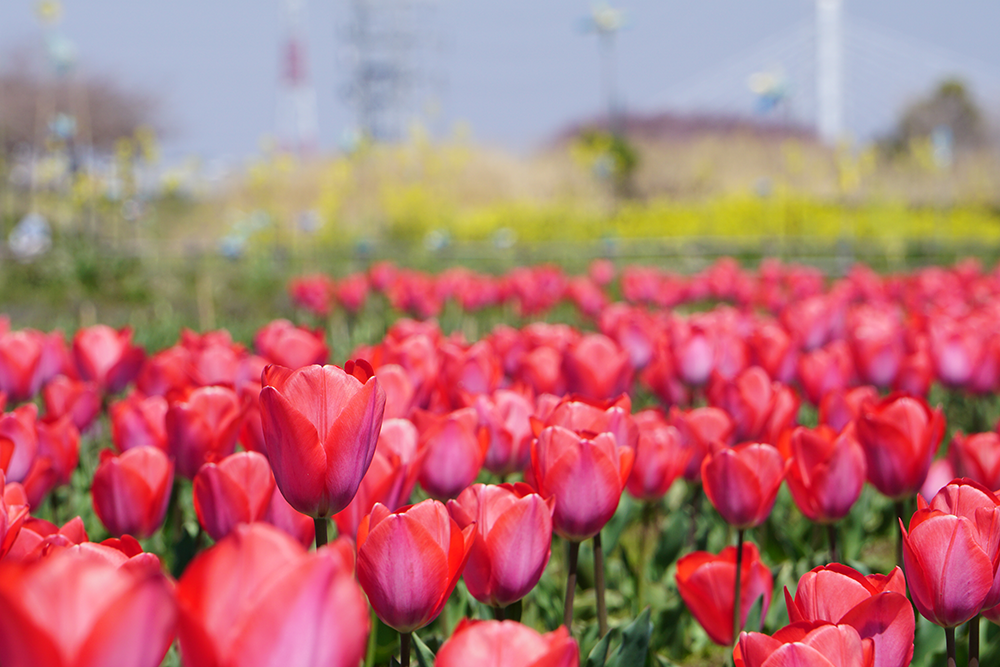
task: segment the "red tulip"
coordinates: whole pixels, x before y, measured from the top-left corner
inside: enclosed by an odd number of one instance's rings
[[[220,541],[240,523],[251,523],[262,520],[269,505],[275,488],[274,479],[266,458],[255,452],[240,452],[226,457],[218,463],[205,463],[195,477],[193,487],[194,508],[200,524],[214,541]]]
[[[418,446],[419,435],[411,422],[405,419],[384,419],[374,456],[354,498],[348,506],[333,517],[341,534],[355,538],[361,521],[366,515],[370,514],[376,503],[380,503],[393,511],[408,503],[419,473],[424,452]]]
[[[734,651],[734,662],[737,667],[780,667],[784,666],[807,667],[875,667],[875,648],[871,639],[862,638],[855,628],[848,624],[838,625],[821,622],[798,622],[785,627],[770,636],[754,632],[742,633],[737,647]]]
[[[234,390],[220,386],[197,387],[185,400],[172,403],[167,410],[165,421],[168,447],[177,464],[177,473],[192,480],[204,463],[220,461],[234,451],[237,439],[247,405],[241,402]]]
[[[254,348],[267,362],[295,369],[308,365],[325,363],[329,355],[329,351],[324,341],[325,336],[322,328],[311,331],[302,327],[297,327],[288,320],[278,319],[267,324],[258,331],[254,338]]]
[[[354,578],[352,548],[348,540],[338,540],[312,553],[283,533],[264,523],[239,526],[229,536],[199,555],[189,565],[177,585],[176,595],[180,609],[179,636],[183,664],[187,667],[260,667],[279,664],[289,667],[320,665],[357,667],[364,655],[370,626],[367,606]]]
[[[847,333],[856,369],[863,382],[881,387],[889,387],[895,379],[905,354],[902,325],[898,313],[883,306],[862,305],[855,308],[850,314]]]
[[[474,526],[461,530],[441,502],[430,499],[392,512],[379,503],[359,526],[357,544],[357,575],[373,609],[382,621],[399,632],[406,633],[427,625],[439,615],[460,577],[474,541]]]
[[[95,381],[102,390],[111,393],[117,393],[136,377],[145,358],[143,349],[132,344],[132,330],[127,327],[117,331],[106,325],[96,325],[78,331],[73,340],[72,351],[77,370],[83,380]]]
[[[967,436],[960,431],[956,431],[948,449],[948,458],[952,462],[954,473],[950,479],[956,477],[968,477],[991,489],[1000,489],[1000,434],[993,432],[971,434]]]
[[[1000,603],[1000,581],[996,578],[1000,562],[1000,500],[984,487],[970,480],[955,480],[940,491],[928,506],[918,496],[918,510],[911,519],[908,532],[899,522],[903,533],[903,555],[911,595],[916,608],[925,618],[945,628],[955,627],[971,619],[983,609],[988,609]]]
[[[773,380],[784,383],[791,382],[795,375],[796,367],[799,357],[799,351],[792,338],[778,323],[771,321],[766,321],[757,325],[749,340],[754,359],[754,364],[762,367]]]
[[[591,333],[581,337],[566,349],[563,360],[563,371],[569,391],[589,399],[598,400],[611,399],[628,390],[631,384],[633,370],[629,356],[616,342],[600,333]]]
[[[638,429],[631,417],[631,399],[628,394],[622,394],[613,399],[593,400],[573,395],[564,398],[555,403],[550,412],[543,418],[544,426],[558,425],[579,433],[590,433],[594,434],[608,432],[613,435],[618,446],[636,448],[639,434]],[[534,427],[540,431],[539,424]]]
[[[755,443],[747,443],[731,448],[716,446],[712,454],[702,462],[702,480],[706,496],[727,523],[737,528],[743,529],[760,525],[770,513],[788,466],[777,449],[767,444]]]
[[[422,487],[433,497],[442,498],[454,497],[475,480],[484,462],[489,446],[489,436],[487,430],[479,426],[478,416],[475,408],[468,407],[441,416],[423,412],[415,416],[415,422],[420,432],[420,448],[423,452],[419,481]]]
[[[38,446],[37,455],[30,471],[23,481],[31,506],[38,506],[51,489],[61,485],[68,485],[79,460],[80,434],[68,414],[58,418],[45,417],[35,423]]]
[[[780,431],[790,426],[798,407],[797,400],[783,384],[773,382],[762,368],[754,366],[743,371],[731,382],[718,375],[714,375],[707,392],[711,404],[727,411],[736,425],[735,441],[766,441],[770,444],[775,444]]]
[[[500,477],[524,470],[530,460],[530,448],[533,436],[530,420],[533,409],[530,401],[521,394],[515,391],[501,389],[494,392],[492,396],[478,396],[474,405],[477,411],[480,425],[486,428],[489,435],[489,446],[483,466]]]
[[[842,431],[847,424],[860,416],[862,407],[866,403],[879,401],[878,391],[870,384],[843,391],[835,390],[827,392],[820,401],[818,419],[819,423],[829,426],[836,432]]]
[[[676,579],[680,595],[691,612],[713,642],[725,646],[733,645],[734,594],[736,571],[736,547],[726,547],[718,556],[705,552],[695,552],[681,558],[677,561]],[[750,611],[759,598],[763,597],[761,619],[765,616],[770,605],[773,586],[773,580],[769,569],[761,562],[759,551],[753,543],[744,542],[741,563],[741,584],[740,589],[741,627],[745,624]]]
[[[306,276],[302,276],[292,279],[288,286],[288,291],[294,303],[317,315],[324,317],[328,315],[332,309],[334,293],[334,282],[330,277],[322,274],[317,274]]]
[[[0,661],[7,667],[102,667],[108,665],[155,667],[161,663],[174,637],[177,609],[167,579],[158,568],[143,565],[117,567],[98,555],[67,552],[32,563],[0,563]]]
[[[463,618],[456,627],[451,637],[440,647],[435,660],[435,667],[466,667],[472,665],[479,667],[579,667],[579,648],[565,626],[544,635],[533,629],[513,621],[482,621]]]
[[[61,375],[54,378],[43,387],[43,397],[47,416],[58,417],[69,414],[76,428],[81,432],[85,431],[101,411],[101,396],[96,383],[77,381]]]
[[[839,563],[815,568],[801,577],[793,600],[786,587],[785,598],[790,622],[825,622],[850,625],[856,629],[862,639],[872,639],[874,646],[874,667],[904,667],[910,664],[914,649],[915,616],[906,595],[906,583],[901,570],[897,567],[888,575],[875,574],[866,576],[847,566]]]
[[[335,514],[348,505],[356,492],[373,458],[385,406],[385,395],[367,362],[347,363],[345,370],[335,366],[309,366],[296,370],[270,365],[263,372],[260,402],[265,442],[277,485],[288,502],[298,511],[319,518]]]
[[[440,380],[450,401],[450,405],[456,407],[465,407],[479,395],[492,393],[498,386],[502,378],[502,371],[499,358],[492,346],[483,340],[467,347],[447,342],[441,346],[441,367]]]
[[[787,483],[794,501],[805,516],[816,523],[832,523],[845,517],[860,495],[866,476],[865,454],[850,427],[839,435],[827,426],[820,426],[816,430],[798,427],[791,434],[791,458],[787,476]]]
[[[556,497],[556,505],[553,521],[554,531],[567,540],[581,542],[596,535],[613,516],[632,468],[634,453],[633,448],[618,446],[613,435],[609,432],[588,436],[578,434],[561,426],[551,426],[542,430],[532,448],[532,471],[536,487],[543,498]]]
[[[633,307],[623,303],[614,303],[600,310],[599,328],[605,335],[614,340],[628,354],[630,363],[634,370],[646,367],[653,358],[657,340],[660,330],[659,323],[644,309]]]
[[[798,361],[798,379],[808,399],[815,405],[819,405],[825,395],[834,390],[843,391],[852,383],[855,373],[849,347],[843,340],[833,342],[822,348],[801,355]]]
[[[32,562],[69,547],[86,542],[88,538],[81,518],[78,516],[59,527],[47,521],[28,516],[24,519],[21,528],[5,558],[10,561]],[[9,505],[26,502],[26,498],[17,498],[13,501],[8,497],[5,502]],[[14,494],[4,493],[8,495],[20,495],[16,490]],[[7,484],[8,490],[15,485]]]
[[[865,451],[869,481],[883,494],[892,499],[900,499],[916,494],[925,480],[929,467],[943,435],[944,421],[940,409],[932,410],[922,398],[893,394],[878,402],[864,404],[856,424],[858,439]]]
[[[191,352],[182,345],[174,345],[151,356],[144,363],[136,381],[136,391],[146,396],[165,396],[184,391],[193,384],[189,371]]]
[[[122,452],[135,447],[144,446],[153,446],[165,451],[167,450],[166,415],[168,408],[168,401],[161,396],[144,396],[138,393],[131,393],[123,399],[112,403],[109,411],[112,439],[117,449]]]
[[[0,471],[4,471],[7,481],[20,482],[26,478],[37,454],[38,446],[36,427],[37,407],[33,404],[26,404],[0,416]]]
[[[386,393],[386,409],[384,415],[384,419],[409,418],[414,400],[414,387],[409,375],[402,366],[395,364],[385,364],[376,369],[376,376],[379,380],[380,385]]]
[[[635,460],[627,484],[628,493],[641,500],[652,501],[660,499],[665,495],[676,478],[684,472],[692,452],[690,448],[684,447],[680,433],[677,429],[666,422],[661,413],[653,410],[647,410],[634,415],[633,419],[638,428],[639,435],[635,453]]]
[[[368,278],[362,273],[348,275],[335,284],[335,292],[337,302],[350,312],[355,313],[361,309],[367,299],[369,290]]]
[[[672,332],[672,352],[677,364],[678,374],[685,383],[692,386],[700,386],[708,380],[715,366],[716,360],[716,342],[708,329],[702,325],[695,323],[691,324],[682,320],[676,320]]]
[[[139,538],[148,537],[158,529],[164,519],[172,489],[174,465],[161,450],[151,447],[132,448],[117,457],[109,450],[101,451],[101,461],[94,475],[92,491],[94,509],[101,521],[111,534],[118,536],[129,534]]]
[[[701,407],[682,412],[672,407],[669,416],[671,423],[677,428],[686,449],[690,450],[688,462],[684,472],[685,479],[691,481],[700,480],[702,462],[715,445],[729,445],[735,429],[735,423],[723,409],[711,407]]]
[[[464,578],[470,594],[482,603],[495,607],[505,607],[524,597],[540,580],[551,553],[553,498],[545,501],[525,483],[495,485],[476,484],[464,490],[457,499],[448,501],[448,511],[461,529],[475,525],[475,536],[464,574]]]
[[[66,369],[67,354],[61,332],[45,333],[28,329],[20,331],[6,331],[0,334],[0,390],[17,402],[29,400],[37,394],[41,387],[53,377]]]
[[[0,559],[1,561],[13,545],[24,521],[28,518],[29,508],[23,489],[16,483],[6,484],[4,473],[0,470]]]

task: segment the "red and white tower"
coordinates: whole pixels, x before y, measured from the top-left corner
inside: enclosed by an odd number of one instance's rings
[[[302,27],[305,0],[284,0],[287,29],[287,37],[281,53],[279,89],[276,123],[278,145],[283,150],[304,157],[314,153],[318,147],[317,138],[318,130],[316,94],[308,76],[306,44]]]

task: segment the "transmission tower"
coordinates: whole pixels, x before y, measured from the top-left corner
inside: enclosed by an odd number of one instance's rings
[[[317,148],[318,121],[317,116],[316,93],[308,75],[306,43],[302,27],[305,0],[284,0],[287,35],[281,54],[279,92],[276,123],[279,148],[302,157],[314,153]]]
[[[432,0],[352,0],[347,37],[349,67],[352,75],[346,94],[355,112],[357,129],[364,137],[378,141],[396,141],[404,136],[407,124],[416,114],[417,92],[421,80],[418,63],[421,40],[419,35],[432,4]]]
[[[833,144],[843,138],[843,68],[842,49],[843,45],[842,24],[842,0],[816,0],[816,55],[817,131],[821,139],[828,144]]]

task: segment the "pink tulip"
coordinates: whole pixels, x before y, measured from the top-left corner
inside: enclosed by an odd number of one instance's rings
[[[480,621],[464,618],[459,622],[450,638],[443,644],[436,657],[435,667],[466,667],[472,665],[479,667],[579,667],[579,648],[565,626],[543,635],[533,629],[513,621]]]
[[[526,484],[490,485],[476,484],[464,490],[457,499],[448,501],[448,511],[461,529],[475,525],[475,537],[464,573],[464,579],[471,595],[483,603],[495,607],[505,607],[524,597],[539,581],[551,554],[553,498],[545,501]]]

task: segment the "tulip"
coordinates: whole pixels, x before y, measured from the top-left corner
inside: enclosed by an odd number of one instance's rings
[[[700,386],[708,380],[715,366],[716,348],[716,342],[707,328],[699,324],[689,324],[678,319],[672,331],[671,349],[677,364],[678,374],[685,383],[691,386]]]
[[[456,627],[451,637],[440,647],[435,660],[435,667],[466,667],[470,665],[482,667],[579,667],[579,647],[565,626],[543,635],[533,629],[513,621],[480,621],[463,618]]]
[[[561,426],[551,426],[542,430],[532,448],[532,469],[537,490],[543,498],[556,497],[553,526],[556,533],[569,541],[580,542],[596,535],[614,514],[632,467],[635,452],[629,447],[619,447],[610,431],[591,437],[582,436]]]
[[[464,576],[470,594],[482,603],[495,607],[503,608],[523,598],[540,580],[551,553],[553,499],[544,500],[525,483],[496,485],[477,484],[464,490],[457,499],[448,501],[448,511],[461,529],[475,525],[474,538]]]
[[[186,370],[191,385],[202,387],[215,385],[236,386],[242,360],[246,355],[246,350],[241,346],[233,343],[230,333],[224,330],[212,331],[200,334],[185,329],[181,336],[181,344],[188,352]]]
[[[521,358],[515,377],[529,387],[536,394],[549,393],[559,395],[565,394],[567,390],[567,384],[562,365],[562,354],[559,350],[547,345],[541,345],[524,354]]]
[[[750,528],[761,524],[770,513],[788,466],[776,448],[766,444],[756,443],[747,443],[731,448],[716,446],[712,454],[702,462],[702,480],[706,496],[727,523],[739,529]]]
[[[676,478],[684,472],[691,454],[691,449],[683,447],[681,435],[676,428],[668,424],[659,412],[648,410],[636,414],[633,418],[639,433],[634,462],[627,484],[627,489],[635,498],[649,502],[658,500],[665,495]]]
[[[331,277],[321,274],[297,277],[291,280],[288,286],[288,291],[294,303],[319,316],[326,317],[331,311],[333,305],[334,289],[334,283]]]
[[[259,329],[254,338],[254,348],[268,362],[294,369],[313,364],[323,364],[329,356],[329,351],[324,341],[324,333],[321,328],[311,331],[302,327],[297,327],[288,320],[277,319]]]
[[[442,503],[430,499],[392,512],[379,503],[359,526],[357,542],[357,573],[358,579],[378,617],[385,623],[403,634],[427,625],[439,615],[460,577],[475,539],[473,525],[461,530]]]
[[[822,348],[803,354],[798,361],[798,378],[808,399],[815,405],[819,405],[825,395],[832,391],[844,391],[854,379],[855,372],[848,345],[843,341],[837,340]]]
[[[707,552],[695,552],[681,558],[677,563],[676,579],[679,593],[688,608],[713,642],[725,646],[732,645],[734,640],[734,591],[737,578],[736,574],[737,548],[728,546],[718,556]],[[740,567],[740,628],[745,624],[750,610],[759,598],[763,598],[761,618],[765,616],[770,605],[773,585],[773,580],[769,569],[761,562],[758,549],[754,544],[747,542],[742,545],[742,555]]]
[[[475,480],[484,463],[489,446],[489,436],[487,430],[479,425],[478,415],[475,408],[468,407],[441,416],[423,412],[415,416],[415,422],[420,432],[420,449],[424,452],[418,482],[432,497],[443,498],[454,497]]]
[[[38,442],[36,427],[37,407],[33,404],[26,404],[0,416],[0,471],[4,471],[7,481],[20,482],[26,478],[37,454]]]
[[[623,303],[614,303],[600,310],[599,328],[605,335],[614,340],[628,354],[630,365],[636,370],[646,367],[653,358],[659,329],[657,321],[644,309],[636,308]]]
[[[485,340],[466,347],[447,342],[441,348],[442,359],[440,379],[446,389],[451,406],[464,407],[473,401],[476,396],[491,393],[497,388],[502,378],[502,371],[499,357],[493,348]]]
[[[805,516],[815,523],[828,524],[838,521],[846,516],[860,495],[866,476],[866,469],[864,452],[854,435],[852,427],[839,434],[825,426],[821,426],[814,430],[798,427],[791,433],[791,458],[787,476],[788,486],[794,501]]]
[[[892,394],[879,402],[863,404],[857,423],[857,435],[866,455],[868,479],[881,493],[896,501],[916,494],[925,480],[932,460],[943,434],[944,422],[940,408],[932,411],[924,399],[898,394]]]
[[[169,582],[156,566],[117,566],[96,555],[68,551],[33,563],[0,563],[0,662],[7,667],[65,666],[82,667],[113,665],[155,667],[161,663],[173,639],[177,612]]]
[[[412,381],[404,368],[396,364],[385,364],[376,369],[376,376],[386,395],[386,407],[384,415],[385,419],[405,418],[409,417],[414,399],[415,390]]]
[[[214,541],[220,541],[240,523],[250,523],[262,520],[270,504],[275,487],[274,479],[266,458],[255,452],[240,452],[226,457],[218,463],[205,463],[195,477],[193,487],[194,508],[200,524]]]
[[[819,423],[829,426],[836,432],[842,431],[847,424],[860,416],[862,408],[867,402],[878,402],[880,397],[877,390],[868,384],[848,390],[842,391],[835,390],[827,392],[820,401],[818,419]]]
[[[683,412],[672,407],[669,417],[672,424],[677,428],[686,449],[690,450],[687,466],[684,471],[685,479],[691,481],[700,480],[702,462],[715,445],[729,445],[735,429],[735,423],[723,409],[712,407],[702,407]]]
[[[111,427],[112,441],[120,452],[139,446],[153,446],[165,451],[167,450],[166,415],[168,408],[168,401],[160,395],[148,396],[133,392],[121,400],[111,404],[109,412]]]
[[[409,502],[409,498],[416,483],[424,451],[418,447],[418,432],[411,422],[405,419],[384,419],[374,456],[354,498],[348,506],[333,517],[341,534],[355,538],[362,519],[371,512],[377,502],[394,511]]]
[[[106,325],[97,325],[77,331],[72,346],[72,354],[81,379],[95,382],[104,392],[115,393],[120,391],[137,376],[145,358],[145,353],[143,349],[132,344],[132,330],[127,327],[117,331]]]
[[[756,440],[767,440],[769,444],[774,444],[781,429],[790,425],[798,406],[794,396],[789,396],[787,388],[778,383],[773,383],[763,368],[754,366],[747,369],[730,382],[719,375],[714,375],[707,391],[710,403],[728,412],[735,424],[735,438],[738,442]],[[778,414],[771,418],[777,407]]]
[[[99,390],[96,383],[77,381],[61,375],[54,378],[43,387],[43,396],[47,417],[59,417],[69,414],[76,429],[82,432],[86,430],[101,411],[101,399]]]
[[[563,371],[569,391],[589,399],[598,400],[610,399],[627,390],[631,384],[633,371],[629,355],[616,342],[600,333],[592,333],[583,336],[567,348],[563,360]]]
[[[132,448],[117,457],[109,450],[102,450],[100,463],[94,475],[92,491],[94,509],[102,523],[113,536],[129,534],[139,538],[148,537],[156,531],[164,520],[173,485],[174,465],[161,450],[153,447]]]
[[[744,633],[740,636],[738,646],[734,652],[734,663],[736,667],[776,667],[793,664],[797,667],[876,667],[874,642],[867,638],[862,638],[857,630],[849,624],[838,625],[820,622],[816,623],[800,622],[789,625],[770,636],[755,632]]]
[[[385,396],[367,362],[346,363],[346,369],[330,366],[309,366],[296,370],[271,365],[264,370],[260,398],[264,438],[276,483],[286,500],[299,512],[322,519],[338,512],[348,505],[356,492],[373,458],[385,406]]]
[[[61,485],[68,485],[79,460],[80,434],[68,414],[58,418],[46,417],[35,422],[38,446],[37,455],[30,471],[22,482],[27,492],[30,506],[38,506],[51,489]]]
[[[1000,541],[997,537],[1000,526],[1000,501],[984,487],[970,480],[955,480],[940,491],[928,506],[918,497],[918,510],[911,518],[908,531],[900,524],[903,534],[903,554],[911,596],[917,609],[925,618],[945,628],[953,628],[971,619],[983,609],[995,606],[1000,600],[1000,581],[996,581],[1000,554]]]
[[[971,434],[967,436],[960,431],[956,431],[948,449],[948,457],[955,471],[949,479],[956,477],[968,477],[991,489],[1000,489],[1000,434],[993,432]]]
[[[902,325],[897,312],[879,306],[863,305],[855,308],[848,318],[848,340],[858,374],[863,382],[880,387],[889,387],[895,379],[905,354]]]
[[[191,352],[182,345],[175,345],[151,356],[144,363],[136,381],[136,390],[146,396],[165,396],[182,392],[193,386],[189,371]]]
[[[495,391],[492,396],[478,396],[474,403],[479,419],[480,425],[486,428],[489,436],[489,446],[483,466],[501,478],[524,469],[530,461],[530,450],[533,434],[530,419],[533,409],[530,401],[518,392],[501,389]]]
[[[814,568],[799,579],[794,600],[786,587],[785,598],[790,622],[825,622],[850,625],[857,630],[861,638],[874,641],[874,667],[904,667],[910,664],[914,649],[915,616],[906,594],[906,583],[901,569],[897,567],[888,575],[875,574],[864,576],[846,565],[832,563],[826,566]]]
[[[591,400],[575,395],[568,396],[557,402],[543,420],[545,426],[558,425],[579,433],[591,433],[595,434],[609,432],[613,435],[618,446],[623,447],[636,448],[639,434],[638,429],[631,417],[631,397],[624,393],[613,399]]]
[[[174,402],[168,408],[165,419],[168,448],[176,461],[178,474],[192,480],[204,463],[220,461],[234,451],[238,435],[247,406],[240,402],[238,395],[231,389],[219,386],[197,388],[189,394],[186,400]]]
[[[301,544],[269,525],[257,523],[237,527],[229,536],[194,558],[177,584],[176,595],[180,611],[178,635],[184,667],[258,666],[279,664],[289,667],[320,665],[356,667],[364,655],[370,626],[367,606],[353,575],[352,548],[348,540],[341,540],[309,553]]]
[[[25,518],[17,535],[5,559],[10,561],[33,562],[69,547],[86,542],[88,538],[82,519],[78,516],[59,527],[46,520],[30,517]],[[12,498],[8,497],[5,501],[9,505],[26,503],[26,497]],[[5,491],[6,496],[21,496],[16,490],[12,495]],[[8,490],[15,485],[7,484]]]
[[[4,473],[0,470],[0,559],[1,561],[11,548],[17,538],[22,525],[28,517],[29,508],[23,489],[16,483],[6,484]]]
[[[21,331],[6,331],[0,334],[0,390],[17,402],[29,400],[36,395],[41,387],[52,378],[65,370],[67,355],[61,332],[47,334],[29,329]]]

